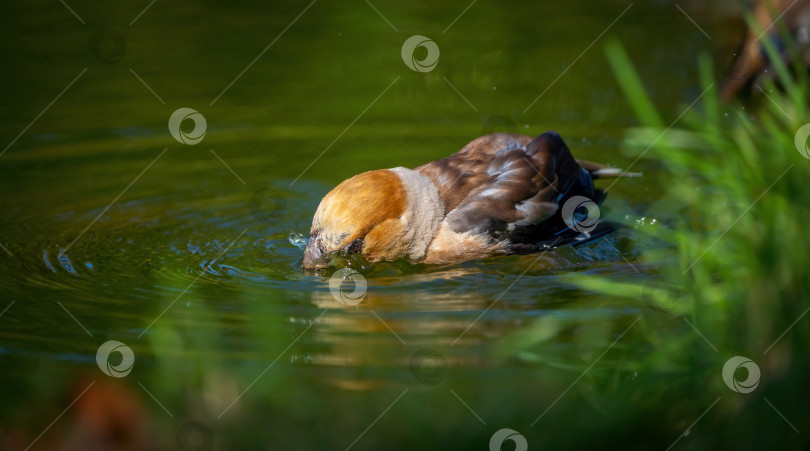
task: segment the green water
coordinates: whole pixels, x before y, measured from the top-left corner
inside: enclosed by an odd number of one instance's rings
[[[411,167],[448,155],[486,131],[517,131],[534,136],[551,128],[560,132],[576,156],[626,168],[635,159],[622,153],[620,143],[634,120],[604,57],[603,40],[615,36],[626,45],[658,107],[673,119],[700,94],[694,60],[699,51],[713,52],[730,33],[725,16],[696,4],[683,5],[714,40],[708,40],[672,2],[599,2],[372,2],[296,1],[283,4],[157,1],[138,17],[148,3],[106,5],[69,0],[73,13],[60,2],[5,3],[0,8],[5,21],[0,111],[1,178],[0,271],[0,379],[2,447],[51,449],[81,428],[81,398],[108,385],[129,395],[145,413],[148,449],[486,449],[494,432],[510,427],[525,437],[530,449],[578,447],[667,448],[707,408],[705,391],[726,394],[717,368],[711,380],[667,370],[643,371],[647,354],[658,343],[694,333],[684,322],[642,300],[617,299],[576,288],[570,276],[584,273],[618,281],[652,281],[661,262],[644,260],[644,250],[656,245],[644,231],[671,223],[674,218],[649,218],[643,212],[666,188],[666,169],[644,158],[632,167],[646,177],[619,181],[612,189],[601,215],[630,226],[602,240],[577,248],[561,248],[542,256],[508,257],[436,268],[383,263],[363,270],[369,289],[359,305],[340,304],[330,293],[328,276],[301,272],[301,252],[287,241],[290,232],[306,233],[318,200],[342,179],[366,170],[398,166]],[[194,147],[174,141],[166,125],[171,114],[181,106],[198,110],[208,122],[204,139]],[[408,69],[400,54],[404,40],[419,33],[435,41],[442,52],[437,66],[425,74]],[[130,374],[117,379],[104,374],[96,363],[96,349],[110,339],[131,347],[135,362]],[[716,431],[695,428],[677,447],[704,447]],[[669,377],[695,377],[695,393],[666,391]],[[714,357],[709,348],[696,350],[696,361]],[[93,35],[108,36],[95,48]],[[772,427],[785,427],[775,415]]]

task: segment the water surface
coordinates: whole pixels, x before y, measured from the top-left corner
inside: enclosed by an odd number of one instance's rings
[[[623,41],[658,106],[672,120],[699,94],[694,56],[701,50],[712,52],[729,34],[725,14],[684,2],[690,14],[715,39],[712,43],[670,2],[550,2],[302,2],[277,3],[160,2],[128,5],[70,1],[70,10],[58,2],[11,3],[1,6],[7,36],[0,45],[7,66],[0,76],[0,137],[6,149],[0,158],[0,222],[2,309],[0,337],[3,436],[8,449],[26,448],[45,429],[33,448],[50,449],[74,431],[94,404],[70,403],[96,391],[113,399],[128,399],[144,413],[150,449],[209,449],[284,448],[288,449],[485,448],[494,432],[507,426],[525,436],[531,448],[580,446],[595,438],[627,445],[625,434],[644,428],[633,442],[667,447],[703,408],[679,396],[662,422],[649,417],[648,395],[659,396],[662,373],[638,373],[653,343],[649,332],[681,334],[685,325],[639,299],[614,298],[579,288],[573,277],[587,275],[618,281],[652,281],[661,262],[642,258],[652,243],[646,233],[672,219],[644,213],[665,188],[666,168],[622,152],[621,139],[635,122],[604,57],[605,39]],[[369,290],[357,306],[337,302],[330,292],[328,275],[301,272],[301,252],[287,241],[291,232],[306,233],[317,202],[336,183],[361,171],[398,166],[412,167],[448,155],[482,133],[509,130],[534,135],[557,129],[577,157],[644,172],[645,178],[620,180],[611,190],[601,215],[629,226],[606,238],[577,248],[559,248],[542,256],[514,256],[441,267],[382,264],[362,269]],[[208,122],[205,137],[195,146],[180,144],[168,133],[167,118],[181,106],[198,110]],[[419,34],[434,40],[442,51],[438,65],[425,74],[408,69],[399,53],[406,38]],[[96,349],[110,339],[131,347],[136,362],[127,377],[113,378],[100,372]]]

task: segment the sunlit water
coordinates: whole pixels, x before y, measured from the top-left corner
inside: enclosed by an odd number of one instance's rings
[[[635,380],[634,362],[644,357],[647,345],[639,329],[667,324],[666,315],[642,300],[616,299],[578,288],[576,275],[627,281],[648,280],[660,264],[641,257],[653,243],[646,234],[672,218],[646,218],[645,211],[665,187],[666,171],[643,158],[632,167],[646,177],[622,180],[611,190],[601,215],[627,226],[602,240],[537,255],[507,257],[442,267],[387,263],[359,267],[368,287],[360,302],[339,302],[330,290],[329,274],[301,272],[301,250],[289,242],[290,233],[306,234],[318,200],[341,179],[374,168],[417,165],[448,155],[485,131],[516,131],[534,136],[551,128],[560,132],[576,156],[627,168],[636,158],[621,151],[620,141],[634,121],[603,56],[602,41],[615,36],[625,43],[656,103],[673,119],[698,93],[694,54],[713,47],[670,1],[640,2],[627,11],[601,40],[589,46],[628,6],[622,1],[533,4],[476,1],[459,17],[469,3],[374,3],[381,15],[366,3],[315,2],[254,64],[254,60],[310,2],[279,6],[256,2],[237,5],[156,3],[131,24],[147,4],[106,6],[88,2],[68,2],[84,24],[58,1],[2,5],[8,36],[1,44],[4,57],[0,136],[9,147],[0,158],[3,215],[0,222],[2,308],[0,339],[4,445],[15,450],[31,443],[89,384],[119,384],[146,413],[151,449],[173,449],[188,439],[189,423],[216,449],[263,447],[346,449],[486,447],[492,433],[505,426],[522,432],[533,450],[546,443],[574,446],[585,439],[575,429],[598,431],[596,424],[633,404],[621,396]],[[431,37],[442,50],[438,66],[426,74],[410,70],[400,57],[402,42],[415,33]],[[171,138],[166,124],[173,110],[190,107],[204,115],[208,129],[200,144],[188,147]],[[117,380],[101,372],[95,351],[110,339],[130,346],[136,359],[130,374]],[[93,55],[91,36],[103,26],[115,30],[126,42],[124,54]],[[45,450],[55,445],[79,420],[70,412],[34,444]],[[693,5],[692,16],[720,40],[722,17]],[[676,437],[681,424],[659,424],[662,440]],[[74,79],[74,83],[40,116],[36,116]]]

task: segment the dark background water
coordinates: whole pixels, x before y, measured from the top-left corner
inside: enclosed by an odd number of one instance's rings
[[[669,447],[707,406],[664,388],[671,374],[664,363],[651,372],[645,358],[656,344],[693,332],[641,299],[613,298],[576,287],[570,275],[587,274],[622,282],[652,279],[659,263],[640,256],[655,244],[645,234],[671,219],[646,217],[645,210],[666,187],[666,169],[644,158],[632,167],[646,177],[622,180],[612,188],[602,215],[630,226],[594,244],[552,251],[543,257],[508,257],[436,269],[384,263],[365,270],[369,291],[358,306],[338,303],[330,293],[328,276],[301,273],[301,252],[287,241],[290,232],[306,233],[318,200],[338,182],[361,171],[398,166],[412,167],[448,155],[484,132],[513,131],[536,135],[552,128],[560,132],[576,156],[625,168],[635,160],[621,151],[622,138],[635,121],[604,56],[604,41],[618,38],[627,48],[657,106],[672,121],[700,94],[695,55],[705,51],[722,63],[738,33],[730,5],[664,1],[472,2],[212,2],[96,3],[4,2],[0,104],[0,209],[0,289],[0,387],[3,445],[9,449],[50,448],[75,438],[94,391],[144,412],[149,448],[213,449],[278,448],[295,449],[484,448],[495,431],[507,427],[522,433],[531,448],[581,446],[595,439],[605,446]],[[198,110],[208,122],[204,139],[192,147],[173,140],[166,125],[171,114],[181,106]],[[419,33],[440,46],[439,65],[425,74],[408,69],[400,54],[404,40]],[[132,349],[136,362],[127,377],[109,378],[96,364],[96,350],[107,340],[119,340]],[[725,390],[718,371],[711,380],[695,374],[695,391]],[[696,429],[677,446],[695,446],[714,432]]]

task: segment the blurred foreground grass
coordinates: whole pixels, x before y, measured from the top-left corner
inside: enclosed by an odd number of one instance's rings
[[[648,357],[639,362],[639,372],[660,376],[661,391],[640,401],[652,411],[659,410],[664,420],[674,420],[691,440],[687,447],[701,448],[735,445],[748,449],[772,446],[775,441],[800,447],[808,443],[804,435],[810,422],[810,413],[794,402],[809,396],[808,369],[810,335],[808,257],[810,238],[803,227],[810,222],[810,190],[807,185],[810,157],[803,125],[810,121],[807,110],[808,76],[801,63],[798,71],[783,63],[770,41],[762,41],[776,72],[775,80],[763,82],[759,109],[720,104],[709,58],[698,60],[703,87],[672,125],[664,121],[645,92],[643,84],[622,46],[613,40],[606,47],[609,62],[641,125],[627,134],[625,151],[634,157],[658,160],[662,168],[649,183],[661,184],[664,195],[649,204],[645,216],[659,219],[659,225],[643,229],[665,245],[645,250],[641,265],[657,266],[659,277],[642,285],[578,276],[572,279],[582,287],[618,297],[642,298],[678,331],[647,328],[648,340],[653,346]],[[723,367],[733,356],[743,356],[756,365],[728,364],[734,379],[722,378]],[[684,416],[673,415],[687,405],[695,414],[691,425]],[[694,410],[701,405],[707,410]]]

